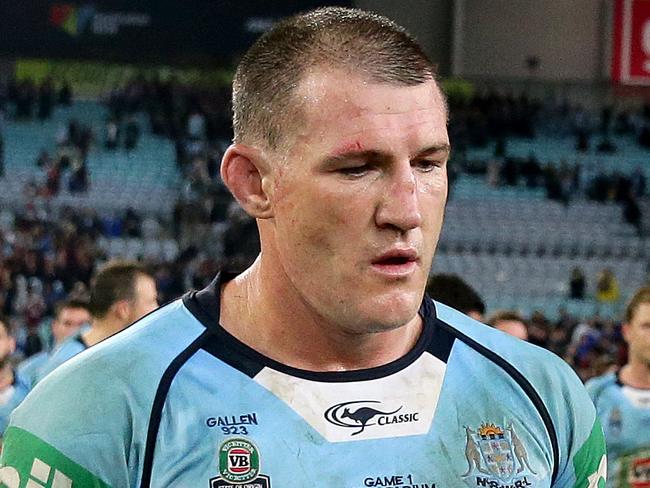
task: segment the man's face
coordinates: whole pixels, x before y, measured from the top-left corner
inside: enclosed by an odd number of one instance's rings
[[[624,324],[623,331],[624,337],[629,347],[629,353],[630,359],[642,362],[646,367],[650,368],[650,303],[641,303],[636,309],[631,321],[628,323]]]
[[[74,308],[66,307],[61,309],[57,317],[52,324],[52,332],[54,339],[57,344],[76,333],[82,325],[89,323],[91,319],[90,313],[84,308]]]
[[[130,313],[128,319],[129,324],[138,320],[158,307],[156,282],[149,276],[141,274],[137,276],[135,284],[135,298],[130,304]]]
[[[274,244],[284,277],[317,315],[353,333],[386,330],[403,325],[415,317],[420,304],[442,223],[447,193],[447,162],[449,146],[446,124],[447,114],[442,97],[433,80],[410,88],[372,83],[362,78],[339,71],[323,69],[306,76],[297,89],[296,99],[302,100],[304,117],[283,155],[284,161],[276,165],[272,199],[273,218],[261,223],[262,232],[271,225]]]

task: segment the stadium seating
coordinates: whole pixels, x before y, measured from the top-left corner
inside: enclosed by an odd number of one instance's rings
[[[70,107],[57,107],[52,118],[45,121],[12,121],[7,124],[5,135],[5,178],[0,179],[0,202],[12,208],[18,208],[24,206],[24,196],[21,190],[31,181],[43,184],[43,171],[36,166],[35,162],[41,150],[45,149],[53,156],[56,152],[56,133],[72,119],[91,127],[95,136],[95,142],[88,156],[87,162],[90,182],[90,189],[82,194],[69,194],[64,183],[60,195],[50,201],[51,206],[72,205],[78,207],[90,207],[102,212],[125,209],[129,207],[137,208],[139,212],[161,215],[169,214],[177,198],[181,177],[175,162],[173,145],[169,140],[151,135],[145,117],[138,117],[142,134],[137,148],[128,153],[120,149],[111,152],[104,149],[102,138],[107,112],[101,103],[88,101],[77,101]]]

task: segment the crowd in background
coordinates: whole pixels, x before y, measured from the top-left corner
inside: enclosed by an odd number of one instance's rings
[[[93,143],[105,151],[134,150],[143,130],[172,140],[183,181],[173,217],[155,222],[180,242],[188,235],[195,239],[183,242],[179,256],[172,262],[148,262],[157,284],[161,304],[173,299],[190,289],[206,286],[220,268],[242,270],[252,262],[259,249],[256,224],[236,205],[219,177],[219,160],[231,136],[228,90],[197,90],[176,82],[137,78],[105,95],[105,102],[109,113],[101,136],[73,119],[57,133],[55,155],[44,149],[34,163],[43,170],[43,182],[28,189],[28,205],[17,215],[7,210],[0,211],[0,310],[18,330],[19,357],[28,357],[43,347],[38,328],[50,319],[57,301],[86,294],[94,270],[108,258],[97,242],[101,237],[141,237],[144,220],[151,219],[130,208],[118,214],[100,215],[91,210],[69,208],[53,211],[42,199],[58,194],[65,171],[70,191],[85,191],[90,183],[88,176],[71,176],[82,167]],[[596,163],[544,165],[533,155],[521,161],[506,157],[509,137],[534,137],[538,131],[554,131],[557,135],[575,134],[577,145],[589,144],[595,138],[612,144],[603,150],[616,150],[609,136],[636,134],[642,145],[649,113],[615,115],[604,110],[599,124],[583,109],[566,105],[551,106],[523,97],[506,97],[490,93],[477,96],[468,104],[451,103],[450,136],[461,159],[464,148],[497,141],[494,161],[487,161],[482,168],[490,184],[496,187],[522,184],[529,188],[545,187],[549,198],[568,202],[578,194],[598,201],[611,200],[622,202],[644,198],[647,182],[641,168],[629,175],[600,173]],[[619,322],[599,317],[575,318],[562,309],[557,320],[550,320],[538,311],[524,318],[530,341],[563,356],[585,380],[625,360]],[[57,92],[51,79],[38,86],[27,81],[0,88],[0,106],[6,114],[10,104],[16,121],[50,117],[54,103],[71,103],[73,89],[65,83]],[[578,300],[585,295],[585,275],[578,269],[566,271],[570,297]],[[477,171],[468,160],[461,167],[463,171]],[[639,219],[630,211],[630,223]]]
[[[635,227],[639,234],[643,233],[640,201],[647,191],[647,178],[642,167],[638,166],[631,171],[615,170],[604,170],[597,156],[586,153],[594,148],[599,154],[612,154],[617,152],[616,138],[626,138],[635,141],[638,147],[650,148],[650,105],[646,104],[638,110],[624,110],[617,112],[610,106],[605,106],[599,114],[591,113],[579,105],[572,105],[567,100],[543,102],[531,99],[524,93],[517,97],[490,91],[476,95],[468,100],[450,98],[450,139],[454,141],[454,150],[458,155],[457,163],[465,173],[483,175],[491,187],[523,187],[529,189],[543,189],[547,198],[568,205],[574,199],[585,199],[601,203],[614,202],[621,205],[623,219]],[[531,153],[526,158],[512,156],[508,151],[509,140],[517,139],[533,139],[538,136],[561,138],[574,137],[576,153],[582,156],[576,161],[540,161],[542,155]],[[477,161],[467,157],[468,148],[486,147],[490,143],[494,143],[494,157]]]

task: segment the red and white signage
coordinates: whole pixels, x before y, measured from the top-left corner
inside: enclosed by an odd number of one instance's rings
[[[616,0],[614,8],[614,41],[612,61],[612,79],[623,84],[636,85],[650,85],[650,0]]]

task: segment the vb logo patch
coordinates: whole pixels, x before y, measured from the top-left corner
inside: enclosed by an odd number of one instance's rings
[[[514,486],[523,487],[532,485],[530,477],[537,474],[530,466],[527,452],[524,445],[517,435],[511,422],[505,429],[495,424],[485,422],[476,431],[465,425],[466,442],[465,454],[468,465],[467,471],[462,476],[466,477],[476,475],[477,486],[492,486],[499,487],[501,483],[507,483]]]
[[[225,441],[220,447],[218,451],[219,476],[210,480],[210,488],[228,488],[237,487],[241,488],[243,484],[248,488],[270,488],[271,486],[269,477],[260,473],[260,456],[259,451],[253,443],[243,438],[233,438]]]

